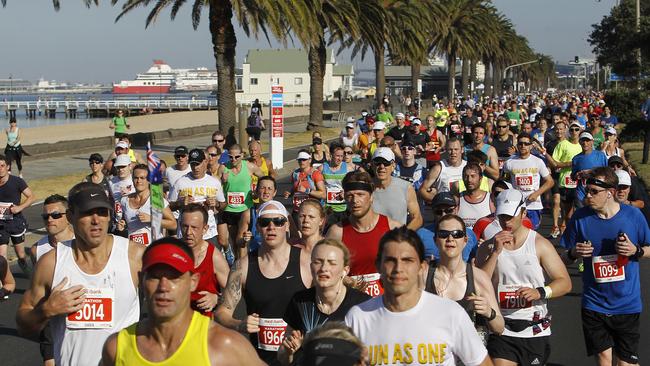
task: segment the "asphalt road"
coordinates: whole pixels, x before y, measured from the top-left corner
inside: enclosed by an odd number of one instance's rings
[[[550,300],[549,305],[550,311],[553,316],[552,324],[553,334],[551,338],[551,355],[548,365],[593,365],[593,360],[586,357],[586,352],[582,334],[580,317],[581,281],[577,268],[574,264],[569,269],[574,289],[564,297]],[[28,285],[28,281],[15,265],[12,269],[17,279],[17,290],[8,301],[0,303],[0,365],[7,366],[15,366],[35,365],[40,363],[40,358],[38,344],[32,341],[21,338],[17,335],[14,317],[21,297]],[[650,319],[645,311],[641,319],[640,361],[646,363],[650,358],[650,348],[644,346],[650,343]],[[642,293],[645,310],[650,304],[650,262],[646,261],[641,264],[641,273]],[[547,235],[550,231],[549,218],[546,214],[540,232]],[[34,217],[37,221],[40,208],[34,207],[27,213],[30,220]],[[279,194],[288,188],[288,177],[280,180]],[[288,152],[286,156],[295,156],[295,152]],[[425,220],[429,213],[427,208]]]

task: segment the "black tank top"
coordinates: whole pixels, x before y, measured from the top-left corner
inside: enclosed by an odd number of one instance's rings
[[[470,301],[467,300],[467,297],[476,292],[475,290],[473,274],[473,267],[470,263],[466,263],[466,278],[467,284],[465,293],[461,300],[456,301],[467,313],[472,321],[472,322],[476,323],[476,314],[473,310],[473,308]],[[434,277],[437,266],[437,262],[433,261],[429,263],[429,268],[425,285],[425,291],[429,292],[433,294],[438,295],[435,285]]]
[[[284,272],[279,276],[272,279],[266,278],[260,271],[258,259],[258,250],[249,253],[248,269],[246,283],[244,290],[244,298],[248,315],[256,313],[262,318],[277,318],[282,319],[289,303],[295,293],[306,289],[301,277],[300,264],[300,257],[301,249],[293,246],[291,248],[289,262]],[[277,358],[277,352],[261,350],[257,348],[257,332],[249,335],[251,342],[256,349],[261,359],[270,365],[279,365]]]
[[[491,144],[495,149],[499,157],[509,157],[510,155],[508,151],[510,147],[514,146],[513,141],[513,137],[509,136],[507,140],[505,141],[501,141],[498,137],[498,136],[493,139]]]
[[[327,161],[325,152],[323,152],[323,155],[321,159],[316,159],[315,154],[313,153],[311,154],[312,158],[312,162],[311,163],[312,165],[317,164],[323,164]]]

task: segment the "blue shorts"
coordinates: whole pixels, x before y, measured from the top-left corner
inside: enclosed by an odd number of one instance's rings
[[[541,222],[541,216],[542,210],[527,210],[526,213],[532,224],[533,228],[533,230],[537,230]]]

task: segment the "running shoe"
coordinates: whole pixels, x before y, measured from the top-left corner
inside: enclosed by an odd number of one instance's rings
[[[551,229],[550,237],[555,239],[556,238],[561,235],[560,228],[557,226],[553,226],[552,231]]]

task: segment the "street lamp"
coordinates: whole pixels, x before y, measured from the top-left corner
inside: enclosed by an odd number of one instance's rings
[[[510,65],[503,69],[502,81],[506,79],[507,72],[509,69],[525,65],[530,64],[537,62],[541,62],[541,59],[536,59],[534,60],[525,62],[517,64]]]
[[[13,81],[12,74],[9,75],[10,87],[9,91],[10,97],[10,101],[13,101]]]

